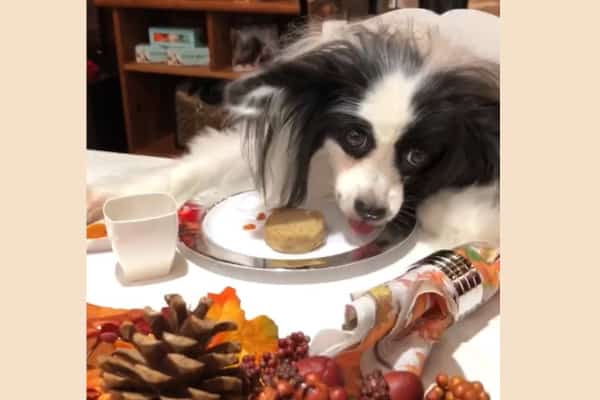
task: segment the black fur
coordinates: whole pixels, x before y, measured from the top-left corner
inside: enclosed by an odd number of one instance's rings
[[[396,147],[397,164],[403,176],[407,180],[405,190],[408,196],[420,200],[444,188],[460,188],[475,184],[486,184],[498,179],[499,175],[499,87],[494,65],[480,68],[458,68],[437,73],[427,79],[425,83],[417,92],[412,101],[417,114],[416,121],[407,128]],[[405,158],[410,149],[419,149],[427,154],[428,163],[417,169],[413,169],[405,163]]]
[[[408,76],[419,72],[427,55],[419,52],[411,35],[392,34],[356,29],[351,40],[330,42],[290,60],[277,60],[257,74],[230,84],[226,91],[226,99],[229,106],[243,105],[259,110],[253,116],[242,115],[233,121],[245,123],[248,142],[248,156],[253,162],[255,179],[259,188],[264,188],[269,156],[276,135],[285,134],[290,135],[287,148],[290,166],[282,192],[284,205],[291,206],[298,205],[306,196],[310,160],[328,136],[336,140],[344,147],[343,137],[350,130],[359,130],[372,138],[370,123],[360,118],[341,111],[343,105],[359,103],[366,91],[388,71],[402,70]],[[496,75],[485,68],[473,69],[464,68],[439,72],[427,78],[412,100],[417,116],[396,145],[397,167],[405,178],[405,198],[409,200],[421,199],[443,188],[487,183],[499,176],[499,91]],[[412,149],[425,150],[427,163],[418,169],[413,169],[405,162],[406,154]],[[252,91],[266,86],[274,88],[274,95],[252,98]]]

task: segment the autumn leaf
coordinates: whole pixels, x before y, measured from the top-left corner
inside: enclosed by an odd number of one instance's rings
[[[498,288],[500,283],[499,281],[500,277],[500,264],[499,260],[498,260],[491,264],[487,264],[482,262],[472,262],[473,265],[478,271],[482,277],[484,284],[489,287]]]
[[[240,358],[247,354],[252,354],[259,358],[262,353],[277,351],[278,330],[277,326],[271,319],[266,316],[262,315],[250,320],[246,319],[245,313],[242,309],[240,300],[237,295],[235,289],[228,287],[218,294],[209,293],[208,296],[213,302],[205,318],[217,321],[232,321],[236,323],[238,327],[236,331],[218,333],[211,341],[210,347],[226,341],[236,341],[240,343],[241,347],[241,351]]]

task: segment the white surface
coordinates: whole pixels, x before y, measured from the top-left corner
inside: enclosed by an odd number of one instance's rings
[[[91,239],[87,239],[87,252],[89,253],[93,253],[107,251],[111,249],[111,245],[110,240],[106,237],[101,237],[103,238]]]
[[[312,336],[321,329],[339,328],[343,322],[344,307],[349,301],[349,293],[366,289],[400,275],[412,263],[436,250],[417,231],[413,247],[399,260],[373,259],[372,267],[383,264],[387,266],[359,276],[351,277],[319,283],[290,283],[285,276],[276,278],[248,276],[247,280],[239,274],[234,277],[217,274],[214,267],[208,264],[194,265],[178,257],[170,278],[135,284],[122,284],[115,268],[117,258],[110,252],[87,255],[87,301],[97,305],[117,307],[142,307],[147,305],[157,308],[164,306],[163,295],[178,292],[189,302],[195,302],[207,292],[218,292],[228,285],[237,290],[247,317],[251,318],[260,314],[266,314],[278,324],[281,337],[299,329]],[[497,297],[465,320],[450,329],[442,341],[434,348],[423,377],[427,385],[438,372],[464,375],[469,379],[482,381],[493,399],[499,399],[499,378],[500,362],[499,358],[500,330],[499,303]],[[88,182],[96,181],[107,175],[119,175],[130,171],[167,165],[173,161],[166,159],[89,151],[88,156]],[[391,252],[390,257],[399,256]]]
[[[104,204],[103,211],[106,227],[113,251],[119,263],[123,278],[129,281],[148,279],[164,276],[170,272],[176,251],[178,226],[177,205],[174,198],[169,193],[150,193],[146,194],[124,196],[110,199]]]
[[[307,259],[327,257],[353,250],[375,239],[380,230],[361,237],[352,233],[346,219],[333,202],[327,202],[313,209],[320,209],[325,219],[328,233],[326,243],[319,248],[311,252],[299,254],[285,254],[271,249],[264,241],[264,221],[257,221],[256,217],[261,212],[267,213],[257,192],[246,192],[231,197],[219,203],[208,212],[203,221],[203,231],[209,240],[223,248],[249,256],[270,259]],[[256,224],[256,230],[243,230],[245,224]]]

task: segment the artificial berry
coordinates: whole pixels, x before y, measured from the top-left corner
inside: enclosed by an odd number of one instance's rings
[[[424,399],[429,400],[440,400],[444,397],[444,392],[441,388],[436,386],[436,387],[429,391]]]
[[[448,388],[449,380],[448,376],[443,374],[439,374],[436,378],[436,381],[437,385],[444,389],[446,389]]]
[[[199,212],[198,208],[195,207],[188,204],[186,204],[179,210],[178,214],[181,222],[193,222],[197,221]]]
[[[321,382],[320,379],[319,375],[315,373],[309,373],[305,375],[304,376],[304,380],[306,384],[311,385],[316,385],[316,384]]]
[[[390,400],[389,387],[381,371],[376,370],[362,379],[360,387],[360,400]]]
[[[425,397],[426,400],[489,400],[489,395],[485,392],[482,383],[477,381],[470,382],[461,377],[454,376],[449,379],[446,375],[439,374],[436,378],[435,384],[427,393]]]
[[[332,400],[347,400],[347,396],[346,392],[344,388],[339,386],[337,387],[333,387],[329,389],[329,399]]]
[[[285,338],[279,339],[278,344],[277,356],[281,359],[289,359],[293,361],[297,361],[301,359],[306,358],[308,355],[309,344],[310,338],[301,332],[295,332]]]
[[[463,382],[463,381],[460,377],[454,376],[449,380],[449,388],[451,389]]]
[[[343,386],[343,377],[340,369],[333,359],[323,356],[312,356],[297,361],[296,365],[301,375],[305,376],[310,373],[315,373],[322,382],[329,386]]]
[[[306,400],[329,400],[329,391],[326,385],[322,384],[318,384],[315,386],[308,387],[303,398]]]
[[[117,334],[119,331],[119,327],[117,324],[110,322],[105,322],[107,323],[103,323],[100,327],[100,333],[110,332],[115,333]]]
[[[145,320],[140,320],[135,323],[135,330],[143,334],[149,334],[150,332],[150,328],[148,324]]]
[[[116,333],[112,332],[103,332],[99,334],[99,339],[104,342],[109,343],[113,343],[118,339],[118,335]]]
[[[277,391],[279,396],[285,397],[290,396],[295,392],[295,390],[294,386],[287,381],[281,380],[283,381],[278,381],[276,388]]]
[[[464,383],[460,383],[451,390],[453,391],[451,391],[455,396],[460,397],[464,396],[464,395],[466,391],[466,386]]]
[[[277,390],[269,386],[266,386],[261,392],[258,397],[258,400],[277,400],[278,396]]]
[[[472,389],[471,389],[467,391],[462,398],[464,400],[477,400],[477,393]]]
[[[422,400],[424,392],[424,389],[420,378],[416,375],[412,373],[403,371],[392,371],[384,374],[384,378],[389,388],[389,392],[391,400]]]

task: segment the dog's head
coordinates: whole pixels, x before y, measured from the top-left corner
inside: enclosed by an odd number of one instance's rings
[[[317,150],[324,148],[329,155],[335,178],[333,185],[339,207],[348,218],[379,226],[396,217],[401,209],[414,208],[424,198],[442,189],[485,183],[497,178],[499,159],[499,103],[498,66],[480,62],[447,64],[434,62],[433,47],[425,52],[411,34],[354,29],[341,39],[312,46],[308,50],[279,58],[259,72],[230,84],[226,91],[227,104],[247,132],[248,153],[256,180],[267,196],[276,194],[280,205],[298,205],[306,196],[310,160]]]

